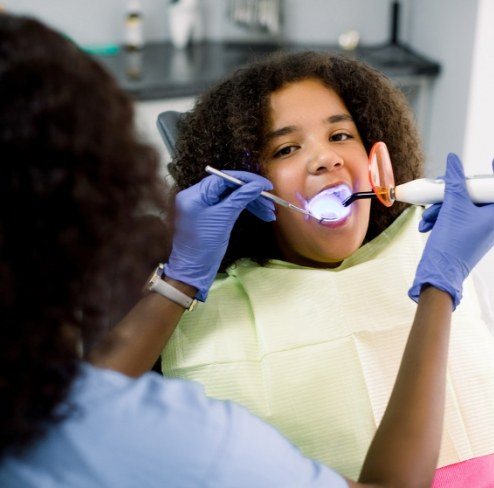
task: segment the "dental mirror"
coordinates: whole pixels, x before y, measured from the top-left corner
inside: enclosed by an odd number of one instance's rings
[[[265,191],[261,192],[262,196],[280,205],[313,218],[322,223],[332,222],[340,220],[348,215],[350,210],[342,205],[342,201],[351,195],[349,190],[342,196],[334,190],[329,190],[320,193],[309,201],[305,203],[305,208],[299,207],[269,192]],[[246,183],[222,171],[208,165],[205,169],[208,174],[213,174],[239,186],[243,185]]]
[[[271,193],[266,191],[262,191],[261,194],[264,197],[280,205],[291,209],[305,215],[310,215],[308,210],[303,209]],[[213,174],[239,186],[245,185],[245,182],[240,180],[239,179],[224,172],[208,165],[205,169],[209,174]]]

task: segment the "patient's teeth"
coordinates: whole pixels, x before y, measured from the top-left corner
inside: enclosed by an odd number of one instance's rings
[[[335,222],[348,216],[350,212],[349,207],[343,207],[342,202],[345,198],[351,194],[350,189],[345,185],[329,188],[317,194],[307,203],[307,207],[313,216],[324,221]]]

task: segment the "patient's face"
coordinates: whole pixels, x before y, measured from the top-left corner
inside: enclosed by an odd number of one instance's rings
[[[267,143],[262,159],[268,176],[274,186],[274,193],[298,206],[302,206],[324,190],[326,195],[331,187],[345,192],[370,191],[368,172],[368,157],[355,124],[343,102],[336,93],[315,79],[308,79],[287,85],[272,94],[269,101],[271,109]],[[297,264],[316,267],[328,267],[335,266],[359,248],[367,232],[370,212],[370,199],[354,201],[347,217],[329,224],[323,224],[287,208],[277,206],[277,220],[274,225],[277,240],[284,259]]]

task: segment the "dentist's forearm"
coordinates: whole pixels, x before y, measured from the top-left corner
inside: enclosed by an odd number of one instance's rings
[[[88,359],[93,365],[103,368],[115,370],[132,377],[137,377],[150,370],[160,355],[184,312],[184,308],[169,299],[158,294],[151,292],[141,299],[131,311],[90,351]],[[170,284],[191,297],[195,295],[196,289],[177,281],[165,278]]]
[[[387,486],[430,486],[437,463],[441,439],[445,398],[445,384],[452,306],[451,295],[432,287],[426,287],[422,291],[397,378],[384,416],[373,440],[362,469],[359,481]]]

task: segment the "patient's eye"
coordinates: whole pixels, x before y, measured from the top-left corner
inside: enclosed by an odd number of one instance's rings
[[[341,132],[339,133],[333,134],[330,136],[330,140],[333,141],[338,142],[342,142],[353,138],[354,137],[350,134],[346,132]]]
[[[294,152],[297,148],[297,146],[292,146],[294,145],[290,146],[286,146],[280,149],[274,153],[273,157],[277,158],[289,155]]]

